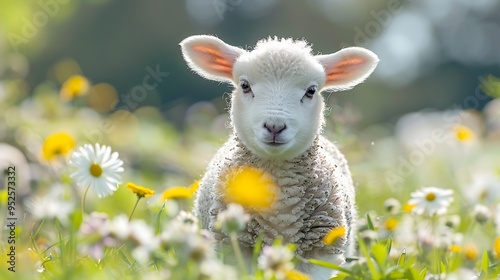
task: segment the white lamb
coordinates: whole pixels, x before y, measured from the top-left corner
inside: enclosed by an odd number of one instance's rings
[[[200,183],[195,203],[195,212],[201,221],[203,228],[209,230],[220,244],[227,243],[228,237],[214,227],[218,213],[228,207],[222,196],[228,170],[249,165],[266,171],[280,188],[272,212],[252,213],[250,221],[238,239],[246,257],[250,259],[257,237],[261,235],[265,244],[271,244],[275,238],[281,237],[284,243],[294,243],[298,246],[295,253],[305,258],[321,259],[341,265],[345,262],[345,256],[354,253],[355,231],[357,212],[355,205],[355,192],[348,165],[343,155],[335,145],[320,135],[324,124],[324,100],[320,92],[324,90],[347,90],[364,81],[374,70],[378,62],[377,56],[369,50],[357,47],[346,48],[332,54],[313,56],[311,48],[305,41],[271,38],[259,41],[254,50],[248,51],[228,44],[213,36],[200,35],[187,38],[181,42],[183,56],[190,68],[203,77],[215,81],[232,83],[235,88],[231,96],[230,116],[233,132],[229,139],[214,157]],[[328,279],[333,271],[301,262],[297,267],[315,279]],[[346,234],[332,246],[327,246],[321,241],[331,229],[340,226],[346,227]]]

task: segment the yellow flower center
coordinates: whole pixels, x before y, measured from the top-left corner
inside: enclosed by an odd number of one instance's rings
[[[464,249],[465,256],[467,260],[473,260],[477,258],[478,254],[479,254],[478,249],[475,245],[470,243],[471,244],[467,244]]]
[[[488,196],[488,191],[487,189],[483,189],[480,193],[479,197],[481,200],[485,200]]]
[[[56,155],[61,155],[62,154],[62,150],[58,147],[59,148],[55,148],[53,151],[53,155],[58,156]]]
[[[460,246],[456,245],[452,244],[454,245],[451,245],[450,250],[452,252],[458,253],[462,252],[462,248]]]
[[[493,244],[493,251],[497,257],[500,257],[500,236],[496,238]]]
[[[385,225],[386,229],[390,231],[394,230],[397,226],[398,224],[398,220],[392,217],[388,218],[385,222]]]
[[[472,130],[465,126],[461,125],[457,125],[454,129],[456,139],[460,141],[461,142],[467,142],[473,140],[474,136],[474,132]]]
[[[433,193],[428,193],[425,197],[426,200],[430,202],[434,201],[436,199],[436,195]]]
[[[100,177],[102,174],[102,167],[101,169],[100,165],[96,164],[92,164],[90,167],[90,174],[95,177]]]
[[[405,204],[404,204],[402,208],[403,212],[411,212],[412,210],[415,206],[415,204],[411,204],[407,203]]]

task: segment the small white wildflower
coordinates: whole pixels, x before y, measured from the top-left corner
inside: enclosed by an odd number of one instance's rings
[[[218,261],[214,259],[207,259],[201,263],[200,270],[201,274],[205,277],[202,279],[213,280],[231,280],[238,279],[237,274],[233,267],[225,265]]]
[[[177,220],[187,225],[193,225],[193,227],[198,228],[198,219],[192,214],[188,212],[184,211],[180,211],[176,217],[176,221]]]
[[[228,234],[233,232],[237,232],[242,230],[245,228],[246,224],[250,219],[249,215],[245,213],[244,209],[241,205],[237,204],[229,204],[226,210],[223,211],[218,214],[215,227],[221,229],[224,233]]]
[[[108,216],[107,214],[98,212],[92,212],[88,217],[84,219],[81,225],[79,230],[81,234],[86,235],[88,235],[96,233],[103,236],[107,235],[109,227],[107,225],[109,221]]]
[[[429,187],[423,188],[415,192],[411,193],[411,197],[412,197],[408,203],[416,206],[411,210],[420,215],[426,213],[430,216],[437,215],[441,215],[447,212],[449,206],[453,200],[452,193],[454,192],[450,189],[444,189],[431,186]]]
[[[362,230],[361,236],[363,240],[364,243],[368,245],[370,244],[377,239],[377,232],[376,232],[373,230],[364,230],[363,232]]]
[[[184,243],[192,236],[196,236],[199,232],[197,227],[195,227],[191,224],[187,224],[179,220],[172,220],[166,229],[162,232],[160,237],[162,241],[169,245],[175,244]]]
[[[63,192],[63,186],[55,185],[47,195],[41,196],[37,196],[27,200],[25,203],[27,210],[32,214],[35,219],[40,220],[47,218],[52,219],[56,218],[65,226],[68,222],[68,217],[72,212],[74,208],[74,203],[62,200]]]
[[[475,219],[478,223],[483,224],[489,221],[491,217],[491,213],[488,207],[487,207],[483,205],[479,204],[474,207],[472,214]]]
[[[127,240],[129,236],[130,232],[130,227],[129,218],[125,215],[123,214],[116,217],[112,220],[111,220],[107,229],[111,235],[121,240]]]
[[[460,268],[445,276],[445,278],[437,278],[435,279],[440,279],[457,280],[467,279],[474,280],[479,279],[479,274],[473,270],[468,268]]]
[[[139,263],[144,265],[148,262],[150,258],[151,250],[148,248],[144,246],[138,246],[133,249],[131,253],[133,258],[139,262]]]
[[[204,237],[202,231],[200,235],[197,219],[190,214],[182,211],[174,220],[172,220],[165,230],[161,233],[159,238],[162,245],[167,249],[175,248],[180,260],[185,261],[189,259],[192,259],[196,261],[201,261],[205,259],[210,255],[212,243],[210,239]]]
[[[401,205],[399,201],[397,199],[393,198],[388,198],[384,203],[384,207],[388,213],[396,213],[401,209]]]
[[[284,246],[278,245],[272,246],[265,246],[262,250],[261,254],[258,258],[258,267],[263,270],[265,274],[269,277],[273,276],[279,279],[283,279],[288,271],[292,270],[294,266],[293,265],[292,260],[294,256],[292,251],[288,248]]]
[[[398,248],[404,248],[408,251],[417,250],[416,245],[418,244],[414,241],[417,239],[417,233],[421,226],[416,225],[414,217],[412,217],[409,215],[403,215],[398,226],[395,230],[394,235],[394,240],[397,240]]]
[[[78,249],[81,253],[89,256],[96,260],[101,260],[104,256],[104,249],[107,247],[112,247],[116,245],[116,240],[108,235],[109,224],[109,220],[107,214],[95,212],[92,212],[89,216],[85,218],[80,227],[79,231],[81,239],[78,245]]]
[[[490,205],[496,203],[500,197],[500,178],[496,174],[483,172],[478,172],[472,174],[472,184],[464,186],[464,191],[466,199],[473,203],[481,202]]]
[[[78,170],[70,176],[76,180],[77,184],[85,188],[90,186],[97,194],[99,198],[107,196],[117,190],[118,186],[121,182],[121,178],[119,174],[125,170],[122,168],[123,162],[117,157],[119,156],[117,152],[111,153],[111,148],[107,146],[96,144],[95,147],[89,144],[85,144],[82,148],[81,146],[78,151],[74,151],[70,160],[70,164]]]
[[[461,219],[459,215],[450,215],[446,217],[445,224],[448,227],[453,229],[456,228],[460,225]]]
[[[153,228],[147,225],[146,221],[140,220],[134,220],[129,223],[129,239],[133,241],[137,245],[132,251],[132,256],[138,261],[142,264],[146,264],[149,260],[151,253],[159,247],[160,243],[159,238],[155,234]]]
[[[149,247],[154,247],[156,242],[155,240],[156,238],[153,228],[148,225],[144,220],[132,220],[129,225],[129,239],[135,242],[139,245]]]
[[[416,238],[417,243],[424,251],[429,252],[437,243],[437,241],[435,237],[431,232],[430,230],[425,228],[426,229],[422,228],[417,231]]]

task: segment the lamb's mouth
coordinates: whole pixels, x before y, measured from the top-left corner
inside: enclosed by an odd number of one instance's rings
[[[274,140],[270,141],[263,141],[266,145],[274,147],[277,147],[282,146],[288,143],[289,142],[278,142]]]

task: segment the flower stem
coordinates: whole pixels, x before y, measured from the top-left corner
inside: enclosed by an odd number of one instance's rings
[[[137,199],[135,204],[129,217],[129,222],[130,222],[133,215],[138,204],[138,203],[141,198],[140,196],[137,196]]]
[[[85,201],[87,193],[90,188],[90,184],[86,189],[82,197],[81,207],[82,217],[83,217],[85,205]]]
[[[236,232],[231,232],[230,237],[233,249],[235,253],[236,257],[237,260],[241,270],[246,274],[244,275],[248,274],[241,250],[238,243],[237,234]]]

